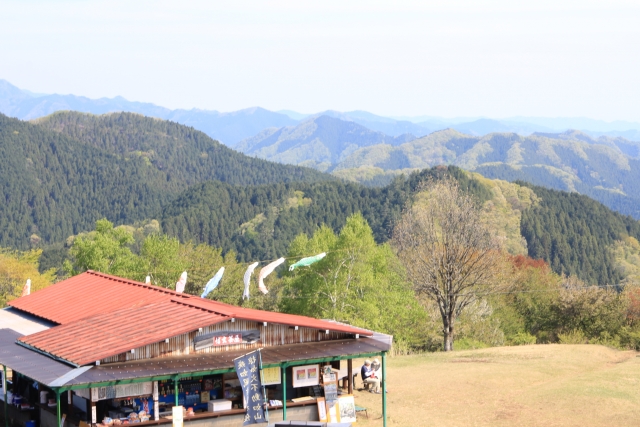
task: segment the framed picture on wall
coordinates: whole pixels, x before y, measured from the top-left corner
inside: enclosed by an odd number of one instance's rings
[[[293,373],[292,377],[293,379],[293,386],[294,388],[315,386],[319,384],[319,364],[313,365],[296,366],[292,367]]]
[[[307,379],[311,380],[312,379],[318,379],[318,368],[316,367],[312,368],[308,368],[307,371]]]

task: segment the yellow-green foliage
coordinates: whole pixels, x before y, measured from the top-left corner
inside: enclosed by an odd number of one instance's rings
[[[348,218],[346,224],[337,236],[328,226],[322,226],[310,237],[304,234],[298,235],[291,244],[288,256],[296,260],[306,255],[327,252],[326,257],[311,266],[297,269],[292,272],[285,272],[283,290],[280,309],[284,312],[331,319],[391,334],[396,338],[418,347],[423,345],[424,338],[421,329],[424,324],[424,315],[412,293],[410,284],[405,281],[402,266],[388,244],[376,245],[371,228],[361,214],[354,214]]]
[[[244,234],[248,232],[251,233],[255,233],[256,228],[262,223],[266,220],[266,218],[265,214],[261,213],[252,218],[251,220],[240,225],[240,230],[241,234]]]
[[[628,236],[623,239],[614,243],[611,248],[614,254],[616,262],[616,267],[621,271],[624,276],[623,284],[631,284],[640,285],[640,244],[637,239]]]
[[[378,144],[371,147],[364,147],[356,150],[341,161],[339,165],[337,165],[335,170],[348,169],[357,169],[364,166],[368,166],[372,167],[375,165],[385,161],[390,158],[390,153],[395,150],[391,145],[385,144]]]
[[[311,205],[312,201],[310,198],[304,198],[304,191],[294,190],[294,196],[288,199],[287,202],[286,207],[291,208],[295,208],[307,206]]]
[[[395,177],[402,174],[408,175],[417,169],[385,170],[381,168],[373,166],[360,166],[353,168],[336,170],[332,172],[333,175],[346,180],[363,183],[369,182],[377,178],[382,178],[381,182],[390,182]]]
[[[504,247],[512,255],[527,255],[527,248],[526,241],[522,236],[520,230],[521,214],[523,210],[538,202],[538,198],[532,190],[526,187],[500,180],[494,180],[488,179],[476,173],[471,173],[472,177],[491,189],[493,195],[492,199],[485,202],[483,207],[484,215],[484,219],[491,228],[496,231],[497,235],[504,239]]]
[[[9,250],[0,248],[0,307],[4,307],[8,301],[20,296],[27,279],[31,279],[31,292],[35,292],[48,286],[52,283],[55,276],[55,269],[52,269],[42,274],[38,272],[39,258],[42,252],[41,249],[22,252]]]
[[[270,213],[271,218],[276,219],[283,209],[296,209],[300,207],[305,207],[310,206],[313,202],[312,198],[304,197],[304,191],[294,190],[292,196],[293,197],[286,198],[281,206],[271,206],[267,212],[260,213],[250,220],[240,225],[239,232],[244,235],[246,233],[256,235],[259,233],[259,227],[267,221]]]
[[[539,199],[533,191],[529,188],[505,181],[488,179],[477,173],[469,173],[469,176],[491,190],[493,196],[483,204],[483,219],[490,229],[494,230],[496,236],[502,239],[504,249],[512,255],[527,255],[527,244],[520,230],[522,211],[537,203]],[[429,196],[425,194],[417,194],[416,203],[427,203]]]

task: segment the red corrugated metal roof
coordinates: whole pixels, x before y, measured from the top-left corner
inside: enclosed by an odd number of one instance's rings
[[[175,291],[100,273],[89,271],[8,303],[13,307],[60,324],[48,330],[24,337],[21,341],[40,350],[77,364],[86,364],[118,354],[223,321],[231,317],[258,322],[280,324],[370,336],[373,332],[347,325],[301,316],[244,308],[181,293]]]
[[[27,296],[10,301],[8,305],[59,324],[63,324],[98,314],[112,312],[123,308],[136,307],[168,300],[182,295],[171,290],[134,281],[91,271],[87,271]]]
[[[166,338],[190,332],[199,328],[215,324],[229,319],[210,310],[201,309],[169,301],[165,301],[140,307],[131,307],[82,319],[21,338],[20,341],[34,348],[79,365],[87,364],[146,345],[161,342]]]
[[[190,298],[181,300],[182,304],[187,304],[196,307],[209,309],[228,316],[246,320],[311,328],[322,330],[326,330],[371,336],[373,332],[344,324],[326,321],[304,316],[273,312],[239,307],[215,301],[191,296]]]

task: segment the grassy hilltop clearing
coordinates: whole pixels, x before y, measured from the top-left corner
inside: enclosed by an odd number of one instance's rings
[[[640,383],[640,359],[635,351],[621,351],[595,345],[532,345],[394,357],[388,359],[388,426],[506,427],[511,426],[531,427],[536,426],[568,427],[573,426],[636,426],[640,417],[640,402],[638,398]],[[356,404],[368,408],[369,419],[358,415],[358,426],[382,426],[381,396],[362,391],[354,391]],[[354,361],[354,369],[361,367],[362,361]]]

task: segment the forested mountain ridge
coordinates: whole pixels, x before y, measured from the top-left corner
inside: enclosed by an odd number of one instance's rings
[[[335,229],[341,229],[350,213],[361,212],[367,218],[378,240],[386,241],[392,225],[392,218],[400,212],[401,207],[408,196],[406,188],[367,189],[353,183],[332,182],[307,184],[303,183],[276,184],[267,186],[241,187],[219,182],[207,182],[192,187],[166,207],[163,211],[161,222],[163,231],[184,241],[205,242],[213,246],[236,252],[239,260],[248,262],[255,259],[276,259],[286,252],[291,240],[300,233],[312,234],[319,226],[325,224]]]
[[[640,143],[617,138],[602,137],[593,139],[582,133],[573,131],[560,134],[521,136],[513,133],[491,134],[484,137],[476,137],[448,129],[396,146],[381,144],[359,149],[334,166],[333,173],[337,176],[370,184],[378,185],[392,179],[394,173],[403,173],[442,164],[452,164],[468,170],[476,171],[487,177],[512,181],[519,180],[559,190],[574,191],[587,195],[622,213],[640,218]]]
[[[12,119],[0,114],[0,192],[4,202],[0,206],[0,245],[24,249],[41,241],[45,243],[59,242],[71,235],[92,228],[96,220],[105,217],[118,225],[158,216],[163,206],[191,184],[214,179],[241,185],[299,181],[329,180],[334,178],[314,170],[249,158],[222,145],[200,132],[185,126],[128,113],[99,116],[66,112],[39,120],[38,124]]]
[[[470,188],[482,197],[488,198],[492,193],[461,169],[434,168],[397,180],[383,188],[367,188],[357,184],[341,182],[292,183],[253,187],[239,187],[217,182],[209,182],[194,186],[170,203],[163,211],[161,222],[163,231],[186,241],[204,242],[227,251],[233,249],[241,260],[278,258],[286,250],[292,238],[301,233],[312,233],[318,227],[324,224],[339,231],[350,214],[360,212],[366,218],[374,233],[377,242],[388,241],[395,220],[421,181],[448,173],[455,176],[465,188]]]
[[[240,185],[256,185],[272,183],[297,181],[308,182],[333,179],[331,177],[311,169],[289,165],[281,165],[260,159],[248,157],[212,139],[202,132],[181,124],[130,113],[112,113],[99,116],[74,112],[59,112],[34,121],[38,125],[53,131],[59,132],[92,146],[130,158],[139,157],[155,168],[167,174],[167,180],[176,181],[185,188],[192,184],[209,180],[218,180]]]
[[[552,190],[522,182],[517,183],[532,189],[539,198],[539,202],[522,212],[521,234],[527,241],[529,257],[546,260],[557,274],[576,275],[590,284],[617,285],[625,276],[612,246],[617,243],[626,244],[629,237],[636,240],[640,238],[640,222],[630,217],[612,211],[602,204],[588,197],[583,195]]]
[[[615,284],[626,277],[613,251],[615,245],[626,242],[627,238],[640,239],[640,222],[612,211],[601,204],[585,196],[541,188],[522,183],[514,184],[484,178],[453,167],[437,167],[394,179],[391,184],[381,188],[365,188],[356,184],[333,182],[302,184],[294,183],[242,188],[220,183],[209,182],[192,187],[165,208],[161,220],[163,231],[186,241],[204,242],[227,251],[233,250],[241,261],[272,259],[282,256],[292,239],[299,233],[311,235],[322,223],[338,231],[351,213],[360,212],[370,224],[377,242],[387,241],[397,218],[422,181],[450,174],[460,181],[460,186],[475,195],[486,211],[486,218],[504,239],[506,248],[513,254],[524,254],[547,261],[558,274],[573,274],[590,284]]]
[[[414,139],[414,135],[408,134],[392,137],[381,132],[373,131],[352,121],[347,121],[326,115],[322,115],[305,120],[296,126],[266,129],[260,133],[237,144],[235,148],[246,154],[278,162],[308,166],[324,171],[330,170],[333,165],[339,162],[351,153],[360,148],[378,144],[385,144],[396,145]]]
[[[616,148],[628,156],[634,158],[640,158],[640,142],[626,139],[622,137],[600,136],[596,138],[578,130],[570,130],[560,133],[545,133],[537,132],[533,135],[555,139],[574,140],[583,141],[592,144],[600,144]]]
[[[370,224],[378,242],[387,241],[397,217],[421,181],[448,173],[454,176],[485,205],[502,206],[502,217],[493,215],[493,222],[508,224],[504,232],[514,251],[546,259],[558,273],[574,273],[589,283],[615,283],[624,278],[610,247],[640,238],[636,220],[612,212],[586,197],[530,187],[535,195],[523,200],[525,192],[484,181],[455,167],[437,167],[394,179],[389,185],[379,188],[367,188],[354,183],[341,182],[317,171],[249,158],[225,147],[192,128],[128,113],[118,113],[99,117],[75,113],[58,113],[35,124],[0,116],[0,182],[5,203],[0,206],[0,245],[24,248],[52,242],[62,242],[70,235],[92,229],[96,220],[105,217],[117,224],[130,224],[143,219],[160,218],[163,231],[184,241],[205,242],[224,250],[237,252],[240,260],[271,259],[282,255],[295,235],[302,233],[310,234],[323,223],[338,231],[351,213],[361,212]],[[455,141],[446,150],[462,153],[467,162],[489,159],[495,149],[487,142],[485,151],[477,149],[475,139],[449,130],[436,136]],[[615,161],[635,162],[615,148],[584,142],[582,148],[588,159],[593,146]],[[535,136],[539,148],[529,150],[542,158],[552,156],[547,137]],[[520,136],[503,137],[505,151],[513,150],[514,140],[524,146]],[[575,152],[575,146],[551,145],[552,149],[565,146],[564,159],[572,159],[566,152]],[[512,231],[520,224],[523,240]],[[469,147],[476,148],[474,156],[468,154]],[[636,249],[621,247],[625,254]]]
[[[0,114],[0,191],[3,202],[0,206],[0,246],[25,248],[42,240],[46,242],[61,241],[71,234],[90,228],[97,219],[106,216],[118,222],[131,222],[154,215],[169,198],[170,194],[181,190],[171,182],[167,182],[166,175],[149,165],[140,158],[134,158],[124,161],[117,155],[86,145],[60,133],[50,131],[30,123],[12,119]]]

